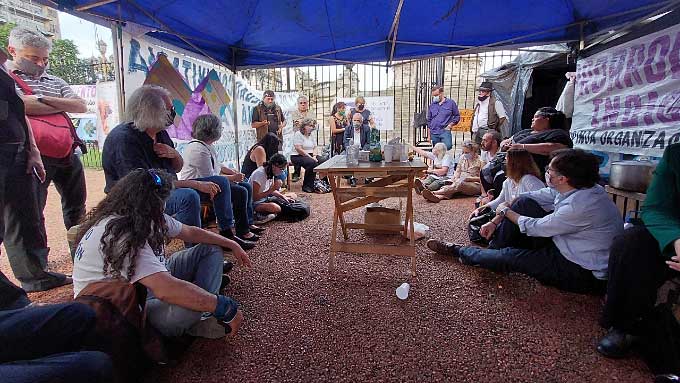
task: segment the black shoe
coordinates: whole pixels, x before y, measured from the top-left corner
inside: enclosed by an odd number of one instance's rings
[[[267,229],[260,227],[254,225],[249,228],[252,233],[260,235],[261,234]]]
[[[655,378],[654,383],[676,383],[680,382],[680,377],[676,375],[672,374],[666,374],[664,375],[657,375]]]
[[[633,336],[615,328],[611,328],[607,334],[601,339],[597,347],[597,351],[604,356],[611,358],[623,358],[630,352],[631,348],[637,337]]]
[[[255,247],[255,243],[245,240],[242,239],[234,235],[232,231],[230,230],[226,230],[224,231],[220,231],[220,235],[221,235],[236,242],[243,250],[249,250],[254,248]]]
[[[229,261],[224,261],[223,266],[223,274],[227,274],[230,273],[233,268],[233,263]]]
[[[441,255],[450,256],[457,258],[460,257],[459,250],[461,246],[456,244],[451,243],[433,239],[427,240],[426,246],[431,250]]]
[[[223,275],[222,278],[221,284],[219,289],[219,293],[222,295],[224,295],[225,290],[228,285],[229,285],[230,281],[231,281],[229,276],[227,275]]]
[[[302,190],[303,192],[308,193],[315,193],[314,189],[309,187],[303,187]]]
[[[240,236],[238,237],[246,241],[257,242],[260,238],[261,237],[251,232],[252,236],[247,238],[242,236]]]

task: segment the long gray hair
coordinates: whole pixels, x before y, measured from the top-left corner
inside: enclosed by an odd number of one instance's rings
[[[166,89],[159,86],[151,85],[144,85],[133,92],[126,103],[125,122],[133,122],[136,129],[143,132],[149,129],[162,129],[166,128],[168,121],[168,113],[164,98],[170,98],[170,94]]]

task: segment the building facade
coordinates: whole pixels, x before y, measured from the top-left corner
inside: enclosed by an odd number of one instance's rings
[[[11,23],[33,30],[37,30],[46,35],[54,39],[61,39],[58,14],[57,10],[49,7],[34,3],[30,0],[2,0],[0,3],[0,24]]]

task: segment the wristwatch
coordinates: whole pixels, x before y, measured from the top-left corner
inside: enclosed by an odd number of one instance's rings
[[[508,209],[509,211],[509,206],[508,208],[507,206],[500,210],[500,211],[498,215],[502,216],[503,218],[507,213]]]

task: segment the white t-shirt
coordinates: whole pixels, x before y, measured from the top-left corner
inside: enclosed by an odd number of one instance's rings
[[[476,133],[479,129],[479,127],[488,127],[488,112],[489,102],[490,98],[487,98],[483,101],[478,101],[479,107],[475,109],[475,113],[473,118],[472,131]],[[499,119],[503,118],[507,119],[507,115],[502,103],[496,98],[495,105],[496,113]]]
[[[512,179],[508,178],[503,182],[502,190],[496,199],[488,203],[488,206],[494,210],[503,202],[511,201],[516,198],[522,193],[538,190],[545,188],[545,184],[541,180],[534,176],[526,173],[520,180],[519,184],[515,183]]]
[[[78,245],[75,253],[73,271],[73,276],[74,297],[77,297],[81,290],[91,283],[109,279],[104,273],[104,255],[101,249],[101,238],[104,233],[106,225],[113,217],[107,217],[88,230]],[[129,278],[131,284],[150,275],[160,272],[167,272],[164,254],[156,255],[147,242],[139,251],[136,258],[135,274]],[[168,237],[176,237],[181,231],[183,224],[168,215],[164,215],[165,220],[168,227]],[[121,271],[121,276],[126,277],[130,265],[128,256],[124,261]]]
[[[315,146],[314,140],[310,137],[303,135],[300,131],[296,131],[292,138],[293,148],[296,145],[302,145],[302,149],[309,154],[313,154]],[[297,151],[294,150],[292,153],[294,155],[298,155]]]
[[[488,151],[481,150],[480,158],[485,164],[489,163],[493,158],[495,156],[493,155]]]
[[[193,141],[186,145],[183,151],[182,155],[184,163],[183,167],[178,176],[180,180],[185,180],[208,177],[212,176],[219,175],[221,170],[221,166],[217,161],[217,154],[213,146],[201,142]]]
[[[443,177],[452,177],[455,171],[455,167],[454,158],[451,154],[447,153],[441,159],[432,153],[427,152],[427,157],[432,160],[435,168],[439,168],[448,167],[447,174]],[[430,176],[437,178],[441,177],[436,175],[432,174]]]
[[[268,190],[272,187],[275,178],[268,178],[266,172],[265,168],[261,166],[256,169],[251,175],[249,179],[249,183],[253,186],[256,182],[260,187],[260,192]]]

